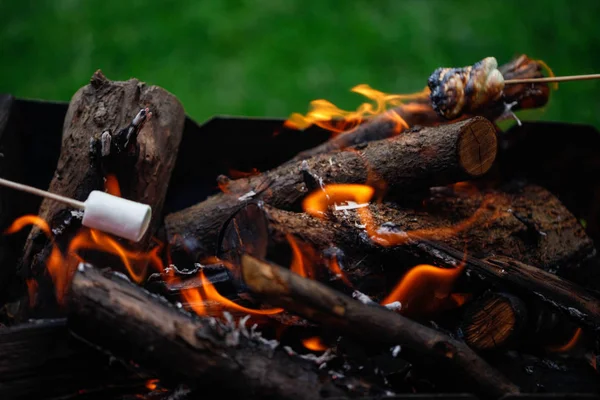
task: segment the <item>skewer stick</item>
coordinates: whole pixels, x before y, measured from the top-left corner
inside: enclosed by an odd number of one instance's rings
[[[534,83],[549,83],[570,81],[589,80],[600,79],[600,74],[589,74],[587,75],[578,75],[557,77],[531,78],[506,80],[505,79],[504,84],[511,84]]]
[[[4,179],[0,177],[0,186],[4,186],[21,191],[35,195],[43,197],[57,201],[78,209],[83,210],[85,209],[85,204],[86,203],[69,198],[52,193],[36,188]]]

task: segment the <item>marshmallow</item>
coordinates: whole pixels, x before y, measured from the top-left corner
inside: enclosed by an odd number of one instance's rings
[[[100,191],[92,191],[84,204],[83,225],[92,228],[137,242],[143,237],[147,230],[150,222],[152,213],[149,205],[136,202],[119,197]]]

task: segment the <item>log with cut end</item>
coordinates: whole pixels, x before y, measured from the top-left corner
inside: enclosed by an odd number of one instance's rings
[[[478,350],[489,350],[504,347],[515,342],[523,332],[527,322],[527,309],[525,303],[518,297],[509,293],[491,292],[473,302],[467,307],[461,328],[463,333],[465,342],[472,348]]]
[[[370,118],[354,129],[344,132],[313,148],[301,152],[291,160],[294,161],[302,160],[320,154],[341,150],[347,147],[391,137],[396,135],[407,126],[411,127],[420,126],[433,126],[449,122],[433,109],[428,95],[427,95],[402,105],[395,107],[383,114]],[[547,84],[529,84],[507,85],[502,96],[499,100],[488,105],[483,112],[483,116],[493,121],[501,117],[505,113],[507,104],[514,104],[512,111],[542,107],[546,104],[549,98],[549,89]],[[543,77],[542,66],[538,61],[530,59],[524,54],[497,68],[506,79],[531,78]],[[472,116],[465,115],[454,120],[454,122]]]
[[[478,117],[456,123],[435,127],[416,129],[394,138],[372,142],[362,147],[329,155],[321,155],[296,163],[286,164],[267,172],[248,178],[229,182],[224,193],[217,194],[196,205],[167,216],[165,222],[175,261],[181,256],[181,261],[191,259],[196,261],[205,256],[213,256],[216,252],[218,231],[230,216],[250,199],[259,199],[281,209],[295,209],[308,192],[328,183],[370,183],[376,186],[385,185],[392,191],[412,191],[474,178],[485,174],[493,164],[497,150],[497,140],[494,126],[486,119]]]
[[[363,304],[314,280],[304,278],[288,270],[248,255],[243,255],[241,259],[242,277],[252,292],[263,297],[269,302],[297,313],[309,319],[337,329],[342,333],[364,339],[375,340],[405,347],[417,353],[410,361],[422,364],[426,359],[435,360],[445,367],[445,373],[458,372],[457,377],[462,378],[468,389],[487,396],[498,398],[509,393],[518,393],[519,389],[472,351],[466,344],[441,333],[397,314],[383,307]]]
[[[174,167],[183,131],[185,116],[183,107],[176,97],[160,87],[147,85],[136,79],[125,81],[110,81],[98,70],[92,77],[90,83],[77,91],[71,99],[64,124],[61,153],[55,173],[48,190],[53,193],[85,202],[92,190],[105,190],[105,180],[114,175],[119,185],[120,195],[127,199],[150,205],[153,213],[149,228],[143,239],[136,246],[136,250],[146,250],[161,221],[161,212],[172,171]],[[45,198],[39,209],[39,216],[50,224],[51,228],[61,233],[56,237],[59,244],[68,244],[81,225],[80,221],[73,217],[68,206]],[[38,275],[42,272],[51,249],[51,243],[38,228],[33,228],[26,244],[20,274],[25,277]],[[147,107],[152,116],[144,112]]]
[[[369,394],[374,387],[350,378],[334,379],[327,369],[319,370],[315,363],[289,354],[276,343],[260,338],[240,321],[234,324],[220,322],[215,319],[198,317],[184,312],[162,298],[158,297],[114,274],[107,276],[87,264],[80,264],[73,278],[69,302],[69,326],[76,335],[119,357],[136,363],[144,370],[154,374],[162,380],[186,384],[193,388],[200,386],[217,390],[222,394],[252,398],[291,399],[349,398],[359,393]]]

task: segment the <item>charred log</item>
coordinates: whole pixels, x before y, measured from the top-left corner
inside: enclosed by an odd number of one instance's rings
[[[38,399],[73,398],[82,393],[93,392],[106,398],[111,390],[118,390],[121,394],[130,391],[145,392],[145,382],[152,377],[118,362],[111,362],[110,357],[77,340],[70,335],[65,318],[58,320],[42,320],[10,328],[0,329],[0,350],[3,356],[0,360],[0,398],[21,399],[34,398]]]
[[[252,330],[246,328],[243,321],[231,324],[222,323],[213,318],[200,318],[187,313],[167,302],[115,275],[108,277],[88,265],[81,264],[74,276],[71,289],[69,323],[72,330],[80,337],[122,358],[133,361],[166,381],[186,383],[192,387],[217,387],[222,395],[229,393],[247,398],[300,399],[316,399],[330,397],[347,398],[362,392],[368,393],[372,389],[366,384],[349,379],[333,380],[327,370],[319,371],[315,364],[288,354],[275,343],[264,340]]]
[[[153,214],[147,234],[135,248],[142,251],[147,248],[161,221],[161,211],[171,173],[175,163],[182,134],[185,116],[183,107],[174,96],[161,88],[147,85],[135,79],[122,82],[110,81],[98,70],[93,76],[89,84],[81,88],[72,98],[65,118],[61,153],[49,191],[84,202],[92,190],[104,190],[105,180],[111,175],[117,178],[121,197],[151,205]],[[51,228],[60,234],[54,238],[59,245],[68,243],[81,226],[81,221],[64,205],[45,199],[39,208],[39,216],[50,224]],[[22,278],[41,275],[52,246],[48,238],[37,227],[32,229],[26,244],[20,270]]]
[[[495,254],[514,257],[547,270],[557,270],[561,273],[576,268],[580,261],[594,254],[594,247],[581,226],[553,195],[538,186],[529,185],[517,190],[486,189],[479,192],[455,193],[449,189],[439,190],[428,200],[423,208],[405,208],[391,203],[371,204],[366,210],[372,217],[374,225],[397,236],[419,234],[456,249],[464,249],[466,242],[468,254],[477,258],[484,258]],[[401,242],[396,246],[380,246],[371,239],[357,210],[331,210],[327,219],[321,220],[307,214],[280,210],[268,205],[249,204],[232,216],[222,233],[219,257],[239,265],[239,256],[245,252],[290,266],[290,235],[295,241],[305,244],[316,253],[311,262],[319,266],[330,263],[333,256],[354,288],[379,299],[390,291],[408,267],[425,262],[431,257],[422,258],[415,244]],[[482,208],[484,198],[494,200]]]
[[[363,147],[344,152],[317,156],[298,163],[290,163],[253,177],[226,182],[225,192],[211,197],[196,205],[167,216],[165,222],[167,231],[176,263],[191,259],[196,261],[203,257],[216,255],[218,232],[229,217],[250,199],[259,199],[278,208],[293,209],[298,207],[301,200],[308,192],[328,183],[370,183],[378,187],[385,184],[391,191],[424,189],[432,186],[451,183],[483,175],[489,170],[496,156],[496,136],[494,127],[488,120],[478,117],[456,123],[437,127],[415,129],[395,138],[372,142]]]
[[[449,122],[446,118],[442,117],[433,109],[429,96],[424,96],[394,108],[379,116],[367,120],[362,124],[352,130],[344,132],[311,149],[300,152],[292,161],[298,161],[320,154],[341,150],[347,147],[395,136],[404,128],[400,120],[410,127],[421,126],[434,126]],[[500,100],[487,105],[483,112],[483,116],[493,121],[503,116],[507,110],[507,104],[513,104],[512,111],[542,107],[547,103],[549,96],[549,89],[547,84],[528,85],[524,84],[507,85]],[[529,58],[524,54],[497,68],[506,79],[517,79],[542,77],[542,65],[538,62]],[[473,116],[465,115],[451,121],[455,122]]]
[[[425,358],[437,360],[449,370],[458,369],[469,389],[474,388],[477,393],[497,398],[509,393],[518,393],[519,389],[472,351],[466,344],[390,311],[383,307],[366,305],[328,287],[314,280],[304,278],[288,270],[244,254],[241,263],[243,279],[253,293],[264,297],[269,302],[295,312],[309,319],[338,329],[345,334],[361,337],[377,338],[377,340],[405,346],[420,355],[408,360],[416,363]]]

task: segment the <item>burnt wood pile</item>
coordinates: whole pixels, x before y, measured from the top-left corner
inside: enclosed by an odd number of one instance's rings
[[[5,233],[0,242],[0,397],[10,399],[192,399],[231,395],[243,398],[303,399],[408,397],[432,393],[444,398],[519,398],[530,394],[599,395],[600,274],[596,244],[600,238],[598,204],[600,189],[599,133],[589,126],[547,122],[525,123],[503,130],[497,120],[505,111],[503,104],[492,104],[486,113],[445,121],[422,97],[394,108],[332,138],[325,128],[292,129],[280,119],[215,118],[200,126],[185,116],[184,108],[172,93],[136,80],[113,82],[99,72],[65,104],[0,97],[0,173],[5,177],[83,201],[92,190],[102,190],[153,206],[153,218],[148,235],[136,244],[81,227],[81,216],[64,206],[0,188],[0,222]],[[517,110],[544,106],[550,93],[547,85],[514,85],[504,96]],[[506,78],[541,76],[541,66],[523,55],[500,67]],[[400,133],[394,114],[407,123]]]

